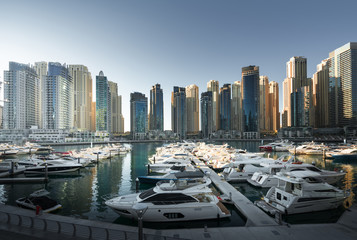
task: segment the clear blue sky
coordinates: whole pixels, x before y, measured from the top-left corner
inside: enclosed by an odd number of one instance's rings
[[[212,79],[218,80],[221,86],[225,83],[231,83],[241,79],[241,67],[251,65],[259,65],[261,75],[267,75],[269,79],[279,83],[280,99],[280,110],[282,106],[282,82],[286,74],[286,62],[293,56],[305,56],[308,61],[308,77],[316,71],[316,65],[326,58],[330,52],[348,42],[357,41],[357,1],[302,1],[265,1],[224,1],[196,0],[90,1],[68,0],[54,1],[5,1],[1,2],[0,19],[1,38],[0,43],[0,71],[7,70],[9,61],[32,64],[36,61],[53,61],[70,64],[84,64],[91,71],[95,87],[95,77],[101,69],[109,80],[118,83],[119,94],[123,96],[123,112],[125,119],[125,130],[130,129],[129,122],[130,118],[129,107],[130,93],[136,91],[149,95],[150,87],[158,82],[164,90],[164,99],[165,129],[171,129],[170,110],[171,89],[176,85],[184,87],[191,84],[197,84],[201,92],[206,91],[206,83]]]

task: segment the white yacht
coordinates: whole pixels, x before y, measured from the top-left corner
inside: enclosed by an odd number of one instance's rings
[[[231,182],[244,182],[248,179],[252,177],[254,173],[260,171],[265,173],[269,173],[269,169],[270,168],[266,167],[277,162],[279,160],[275,160],[266,158],[262,158],[258,160],[251,159],[253,160],[238,161],[231,163],[231,167],[228,167],[224,169],[222,173],[226,181]]]
[[[329,184],[333,184],[339,181],[347,174],[343,171],[338,172],[334,171],[323,170],[316,167],[312,165],[298,162],[298,164],[294,163],[288,163],[283,165],[279,164],[273,164],[269,166],[269,173],[260,172],[255,172],[251,178],[246,180],[252,185],[258,187],[266,188],[276,186],[278,185],[279,180],[275,177],[278,172],[294,172],[295,176],[304,177],[313,177],[321,180]]]
[[[255,202],[255,204],[270,214],[275,214],[275,212],[279,212],[283,214],[293,214],[320,211],[334,209],[340,206],[346,198],[348,196],[344,191],[315,178],[309,177],[299,178],[301,177],[295,177],[293,173],[279,173],[275,176],[280,180],[278,186],[270,188],[263,200]]]
[[[183,180],[158,182],[156,186],[139,194],[131,194],[111,199],[104,203],[111,208],[121,216],[131,218],[137,219],[138,217],[135,209],[138,203],[142,204],[142,203],[146,204],[147,208],[146,212],[143,217],[143,221],[152,222],[186,221],[223,218],[224,217],[229,217],[230,213],[227,209],[212,192],[212,191],[208,186],[211,182],[211,180],[207,178],[200,178],[202,179],[190,180]]]
[[[152,172],[161,171],[166,169],[170,169],[173,166],[186,166],[184,167],[191,165],[191,161],[189,160],[179,158],[175,158],[171,157],[172,158],[167,158],[167,159],[158,163],[148,165],[150,169]]]
[[[82,164],[74,163],[64,160],[54,160],[40,163],[39,162],[37,166],[31,166],[27,167],[24,173],[27,174],[45,174],[46,169],[46,165],[47,163],[47,168],[48,174],[54,174],[72,172],[78,170],[81,166],[82,168]]]

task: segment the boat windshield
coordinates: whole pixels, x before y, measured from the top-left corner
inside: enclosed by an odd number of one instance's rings
[[[308,170],[316,172],[321,172],[321,170],[315,167],[307,167]]]
[[[145,199],[155,194],[154,190],[153,189],[155,188],[151,188],[147,190],[141,193],[140,193],[139,197],[141,198],[139,199]]]

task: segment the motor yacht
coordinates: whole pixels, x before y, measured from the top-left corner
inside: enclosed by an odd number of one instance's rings
[[[277,212],[284,214],[292,214],[303,213],[335,209],[341,205],[348,195],[347,193],[331,185],[313,177],[296,177],[293,172],[285,173],[280,172],[275,177],[279,179],[279,183],[277,187],[271,187],[267,193],[263,200],[254,203],[265,211],[271,214],[275,214]]]
[[[199,170],[195,170],[197,171],[172,171],[163,175],[145,176],[139,176],[138,178],[141,184],[142,183],[155,184],[159,181],[167,181],[181,179],[192,180],[190,179],[200,178],[204,177],[204,174]]]
[[[36,210],[37,205],[38,206],[40,207],[42,211],[46,213],[55,211],[62,207],[62,205],[58,203],[54,200],[48,197],[49,192],[44,189],[41,189],[31,194],[27,197],[23,197],[16,200],[17,205],[21,207],[29,209]]]
[[[191,161],[187,159],[176,158],[170,157],[172,158],[167,158],[167,159],[158,163],[152,164],[148,164],[149,169],[153,172],[156,172],[162,170],[168,169],[175,165],[176,166],[186,166],[184,167],[191,165]]]
[[[148,208],[142,218],[143,221],[151,222],[186,221],[213,219],[229,217],[230,213],[227,209],[212,192],[212,191],[208,186],[212,181],[208,178],[202,178],[193,180],[159,181],[155,187],[138,194],[131,194],[111,199],[104,203],[116,212],[123,217],[138,219],[137,211],[135,211],[137,204],[144,204]]]
[[[296,163],[288,163],[283,165],[281,164],[274,164],[267,166],[269,169],[269,173],[260,172],[255,172],[251,178],[247,180],[250,184],[257,187],[268,188],[278,185],[279,180],[275,177],[278,172],[294,172],[295,176],[304,177],[314,177],[320,180],[329,184],[333,184],[339,181],[347,174],[343,171],[333,171],[323,170],[316,167],[310,164],[301,163],[300,161]]]
[[[40,162],[35,166],[31,166],[27,167],[24,173],[27,174],[45,174],[47,167],[47,173],[50,174],[55,174],[71,172],[78,170],[82,165],[82,164],[70,162],[71,161],[61,160],[51,160],[53,161],[42,162],[44,161]]]

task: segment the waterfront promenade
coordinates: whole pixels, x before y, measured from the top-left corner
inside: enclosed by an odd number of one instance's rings
[[[54,240],[79,239],[137,239],[137,228],[133,227],[102,222],[71,218],[52,214],[45,214],[38,216],[32,211],[0,204],[0,233],[1,239],[7,240],[8,239],[50,239]],[[337,223],[327,224],[313,224],[291,225],[286,224],[271,226],[252,226],[236,227],[214,228],[186,229],[159,230],[151,229],[144,229],[144,239],[166,240],[183,239],[205,240],[210,239],[224,240],[235,239],[258,240],[265,239],[269,240],[286,239],[297,240],[301,239],[308,240],[314,240],[318,239],[331,240],[341,239],[346,240],[355,240],[357,237],[357,207],[354,206],[344,213]]]

